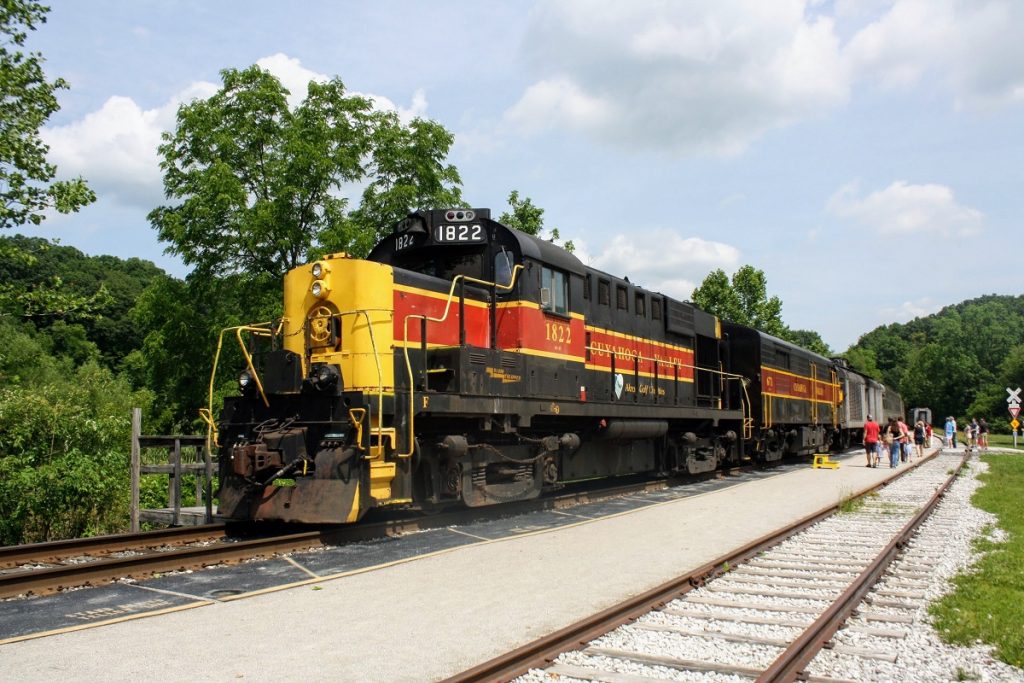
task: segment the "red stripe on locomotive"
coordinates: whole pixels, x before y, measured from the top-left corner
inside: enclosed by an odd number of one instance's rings
[[[640,354],[639,372],[651,375],[655,374],[655,361],[657,361],[657,374],[662,377],[675,377],[675,364],[679,365],[679,379],[692,381],[694,376],[693,362],[694,354],[692,349],[661,344],[650,340],[633,338],[594,328],[589,329],[591,354],[587,363],[601,369],[611,369],[611,357],[615,354],[616,371],[632,371],[635,357]]]
[[[821,402],[832,403],[838,403],[838,386],[827,381],[815,380],[809,377],[794,375],[762,366],[762,388],[764,392],[778,396],[796,399],[811,400],[813,385],[814,400]]]
[[[497,339],[499,348],[521,350],[526,352],[532,351],[561,356],[570,356],[574,360],[583,362],[585,352],[585,338],[584,323],[582,319],[549,315],[534,306],[528,305],[507,305],[499,308],[497,312]]]
[[[425,289],[421,292],[413,292],[396,289],[394,293],[394,338],[396,342],[406,341],[417,344],[421,342],[421,318],[411,318],[406,326],[406,318],[411,315],[425,315],[431,318],[439,318],[444,315],[446,306],[446,295],[428,293]],[[460,320],[458,298],[453,298],[449,307],[447,317],[443,322],[427,321],[427,342],[433,345],[458,346],[460,342]],[[466,303],[465,310],[465,320],[466,343],[471,345],[485,347],[490,345],[489,313],[486,307]],[[408,340],[404,335],[407,327]]]

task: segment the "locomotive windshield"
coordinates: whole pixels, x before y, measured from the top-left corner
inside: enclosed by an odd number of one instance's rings
[[[458,275],[464,275],[479,279],[484,279],[484,268],[486,249],[486,244],[475,247],[462,247],[455,249],[444,246],[429,246],[396,253],[391,261],[397,267],[452,281]]]

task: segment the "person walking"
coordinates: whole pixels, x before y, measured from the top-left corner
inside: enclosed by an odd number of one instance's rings
[[[981,418],[979,421],[979,446],[981,450],[988,451],[988,426],[985,419]]]
[[[863,432],[864,438],[864,444],[867,462],[867,467],[873,468],[877,467],[878,459],[880,428],[879,424],[873,421],[872,415],[869,414],[865,423]]]
[[[900,461],[905,463],[909,460],[910,454],[910,436],[908,426],[900,416],[897,420],[897,425],[900,431],[899,441],[900,447]]]
[[[965,450],[970,453],[973,450],[974,440],[972,423],[965,423],[963,430],[964,436]]]
[[[895,417],[890,417],[885,431],[884,442],[888,448],[888,452],[890,463],[890,468],[895,468],[899,466],[900,443],[899,439],[900,435],[900,430]]]
[[[924,445],[926,437],[926,430],[923,421],[919,421],[915,424],[914,431],[914,442],[918,458],[923,458],[924,454]]]
[[[952,417],[948,416],[946,419],[945,428],[945,446],[951,448],[955,448],[955,423]]]

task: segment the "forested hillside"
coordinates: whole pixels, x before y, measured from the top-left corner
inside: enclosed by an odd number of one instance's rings
[[[938,313],[902,324],[896,323],[878,328],[862,336],[846,355],[854,366],[897,388],[903,395],[908,405],[932,407],[937,423],[949,414],[959,418],[984,417],[998,430],[1009,430],[1005,387],[1024,386],[1024,296],[988,295],[943,308]]]
[[[122,531],[129,511],[128,451],[130,440],[130,408],[138,406],[150,413],[154,393],[146,387],[138,353],[147,332],[134,320],[133,311],[140,292],[170,278],[150,262],[134,259],[124,260],[109,256],[88,257],[75,249],[21,236],[0,239],[0,429],[0,545]]]

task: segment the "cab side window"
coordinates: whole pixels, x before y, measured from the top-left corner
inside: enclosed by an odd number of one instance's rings
[[[513,265],[512,261],[513,257],[512,253],[503,249],[503,250],[495,254],[494,261],[494,281],[496,285],[507,287],[511,282]]]
[[[541,293],[541,308],[546,311],[563,315],[568,315],[568,277],[564,272],[552,269],[545,266],[542,270]]]

